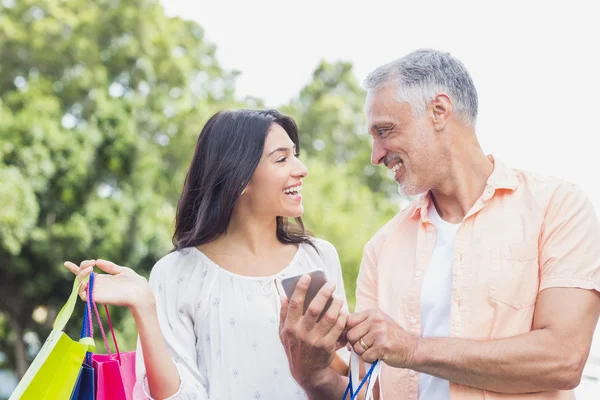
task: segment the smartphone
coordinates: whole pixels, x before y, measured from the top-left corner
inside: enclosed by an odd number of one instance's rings
[[[311,302],[319,291],[325,284],[327,280],[325,273],[320,270],[319,270],[308,273],[311,277],[311,281],[305,297],[303,312],[304,314],[306,312]],[[281,281],[281,285],[288,299],[292,297],[292,296],[299,279],[307,273],[287,278]],[[327,302],[323,310],[318,319],[319,321],[329,308],[333,300],[332,296]]]

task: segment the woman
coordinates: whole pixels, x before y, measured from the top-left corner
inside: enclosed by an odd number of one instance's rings
[[[97,276],[94,291],[96,302],[130,307],[137,325],[139,337],[137,355],[138,381],[135,392],[135,398],[178,399],[301,399],[306,397],[299,385],[293,380],[278,332],[280,301],[274,280],[324,269],[329,282],[323,289],[335,298],[328,312],[345,319],[348,315],[339,259],[335,248],[325,241],[308,237],[300,217],[303,212],[301,189],[308,170],[298,158],[299,144],[297,128],[293,120],[275,111],[238,110],[217,113],[207,123],[201,132],[178,205],[174,238],[175,250],[158,261],[152,270],[149,283],[130,269],[102,260],[85,260],[79,267],[67,261],[66,266],[82,279],[90,274],[94,265],[107,273]],[[295,218],[296,224],[288,223],[287,218]]]

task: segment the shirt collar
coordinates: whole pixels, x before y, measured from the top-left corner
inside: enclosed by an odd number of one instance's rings
[[[515,171],[509,168],[505,165],[500,160],[496,160],[492,154],[487,156],[494,165],[493,170],[487,181],[487,185],[482,196],[484,197],[484,202],[491,198],[497,189],[502,189],[514,191],[517,187],[518,181]],[[427,215],[427,211],[430,201],[430,191],[429,191],[418,196],[418,197],[414,202],[414,207],[409,214],[411,218],[419,214],[422,223],[428,221]]]

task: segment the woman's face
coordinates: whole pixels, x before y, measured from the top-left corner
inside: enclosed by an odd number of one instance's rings
[[[261,159],[242,197],[246,201],[248,201],[252,210],[258,214],[287,217],[298,217],[302,215],[303,210],[301,190],[303,178],[307,176],[308,170],[301,161],[297,158],[295,145],[284,129],[279,124],[273,123],[267,135]]]

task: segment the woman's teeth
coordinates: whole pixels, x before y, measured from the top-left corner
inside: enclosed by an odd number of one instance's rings
[[[284,189],[284,193],[291,195],[295,195],[299,193],[302,189],[302,185],[298,186]]]

